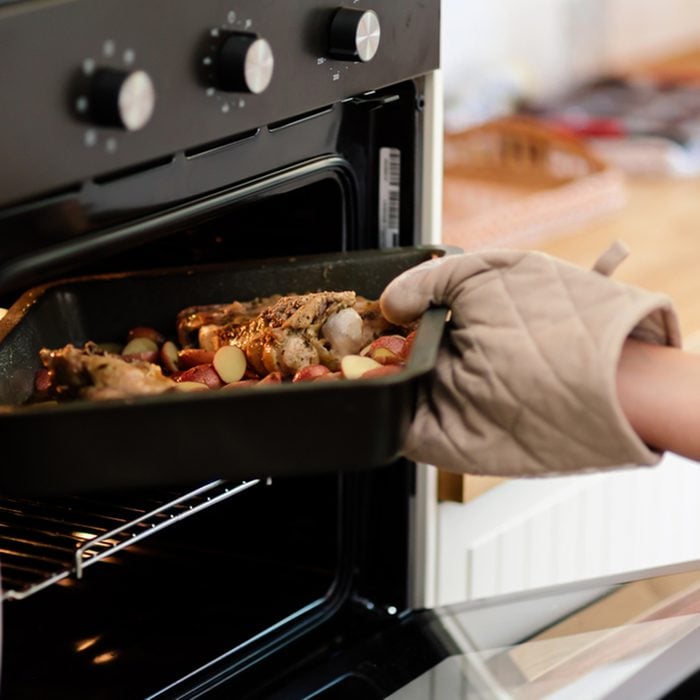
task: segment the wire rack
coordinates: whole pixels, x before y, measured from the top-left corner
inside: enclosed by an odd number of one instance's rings
[[[86,568],[112,555],[118,551],[258,484],[260,479],[235,484],[218,480],[184,493],[171,491],[133,495],[116,503],[106,498],[102,500],[96,497],[71,497],[46,501],[20,498],[0,498],[0,568],[2,575],[2,600],[20,600],[71,576],[81,579]]]

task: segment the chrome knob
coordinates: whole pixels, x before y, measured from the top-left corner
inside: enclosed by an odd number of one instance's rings
[[[143,69],[130,72],[109,68],[97,69],[90,79],[88,98],[91,120],[100,125],[121,128],[131,131],[140,130],[148,123],[154,111],[156,98],[154,85],[149,75]]]
[[[331,57],[343,60],[349,60],[367,62],[372,60],[376,54],[379,47],[381,36],[381,28],[378,15],[372,10],[365,10],[350,8],[340,8],[335,13],[330,25],[329,52]]]
[[[274,56],[269,42],[263,38],[248,34],[238,33],[231,33],[226,36],[221,44],[216,61],[217,77],[220,88],[226,91],[259,94],[267,89],[271,81],[274,70]]]

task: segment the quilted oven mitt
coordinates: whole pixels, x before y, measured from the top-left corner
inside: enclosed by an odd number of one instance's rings
[[[661,455],[644,444],[626,420],[616,396],[616,369],[624,340],[629,336],[653,343],[680,346],[681,341],[677,318],[668,297],[612,280],[607,276],[626,253],[618,244],[605,253],[590,271],[538,252],[498,250],[443,257],[412,268],[392,281],[381,296],[382,311],[390,321],[400,323],[415,319],[432,304],[451,308],[451,322],[430,383],[422,392],[403,453],[408,457],[452,471],[494,475],[531,476],[657,463]]]

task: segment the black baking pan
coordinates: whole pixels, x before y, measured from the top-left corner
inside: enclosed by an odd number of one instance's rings
[[[436,255],[453,253],[455,248],[417,247],[247,262],[221,266],[82,277],[56,282],[27,291],[0,321],[0,492],[42,495],[195,483],[214,478],[233,480],[272,476],[308,474],[381,466],[397,458],[413,415],[418,386],[432,370],[446,319],[446,309],[430,309],[422,318],[407,367],[401,373],[376,379],[317,383],[285,384],[236,390],[170,394],[109,401],[78,401],[45,407],[26,405],[31,399],[40,348],[123,339],[132,326],[150,326],[174,335],[176,314],[187,306],[243,300],[278,293],[301,293],[320,290],[352,290],[369,298],[378,298],[386,284],[402,271]]]

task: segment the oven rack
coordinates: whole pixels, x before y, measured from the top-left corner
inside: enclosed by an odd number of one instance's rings
[[[74,496],[57,499],[0,498],[0,571],[2,579],[2,593],[0,600],[21,600],[45,588],[70,577],[81,578],[86,568],[137,542],[260,483],[258,479],[234,484],[219,479],[183,493],[170,491],[124,496],[116,503],[105,495],[104,500],[97,496]]]

